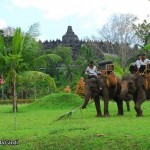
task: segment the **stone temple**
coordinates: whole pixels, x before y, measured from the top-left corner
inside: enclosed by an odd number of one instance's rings
[[[106,41],[105,42],[101,41],[85,41],[79,40],[78,36],[73,32],[72,26],[68,26],[67,31],[62,37],[62,40],[59,40],[61,39],[47,41],[47,40],[43,42],[39,41],[43,46],[44,51],[48,50],[49,49],[53,49],[60,45],[70,47],[72,48],[72,54],[73,60],[76,60],[78,53],[78,51],[82,44],[86,44],[96,51],[98,56],[100,57],[98,58],[102,58],[104,55],[104,53],[113,54],[114,54],[112,47],[111,49],[112,45],[112,44]]]
[[[45,51],[47,49],[52,49],[60,45],[67,46],[67,47],[71,47],[73,52],[73,59],[76,59],[78,52],[79,49],[84,42],[84,41],[79,40],[78,36],[73,32],[72,26],[68,26],[67,31],[65,34],[65,35],[62,36],[62,40],[58,40],[58,38],[56,41],[52,40],[54,41],[49,41],[49,43],[46,39],[46,41],[42,43],[44,47]]]

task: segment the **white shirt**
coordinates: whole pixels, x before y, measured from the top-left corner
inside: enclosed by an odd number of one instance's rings
[[[89,65],[86,69],[85,74],[88,75],[93,76],[91,75],[97,76],[97,71],[96,66],[93,66],[93,68],[90,68]]]
[[[146,64],[150,63],[150,60],[148,59],[143,60],[145,61],[140,60],[140,64],[143,65],[148,65]]]
[[[141,60],[136,60],[135,64],[137,67],[139,69],[141,65],[141,61],[140,63]]]

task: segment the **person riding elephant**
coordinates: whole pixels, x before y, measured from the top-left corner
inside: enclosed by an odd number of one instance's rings
[[[90,60],[89,65],[86,69],[85,72],[85,76],[86,74],[88,79],[93,78],[95,78],[97,81],[98,87],[101,89],[99,90],[103,89],[100,87],[103,86],[103,82],[101,81],[102,79],[98,77],[98,73],[100,73],[97,69],[97,67],[95,66],[93,61],[91,61]]]
[[[99,117],[103,115],[102,114],[100,104],[100,96],[102,96],[104,100],[104,115],[105,117],[110,116],[108,108],[109,99],[114,99],[112,100],[116,101],[118,108],[118,115],[123,115],[123,103],[120,99],[121,85],[121,79],[117,78],[119,77],[114,76],[116,83],[115,85],[111,85],[111,82],[109,76],[105,76],[101,74],[99,74],[98,73],[97,78],[93,77],[92,78],[88,78],[85,83],[85,98],[84,102],[82,106],[82,109],[84,109],[88,103],[90,99],[94,99],[96,109],[98,118]],[[99,85],[98,83],[99,81]]]
[[[131,100],[132,98],[134,101],[135,105],[134,107],[137,114],[137,117],[143,115],[141,107],[142,103],[147,99],[150,99],[150,75],[149,77],[133,74],[127,74],[122,77],[122,83],[121,87],[122,85],[121,92],[121,99],[127,101]]]
[[[141,66],[141,54],[138,54],[136,61],[130,65],[129,70],[132,74],[135,74],[138,70],[139,72],[139,70]]]

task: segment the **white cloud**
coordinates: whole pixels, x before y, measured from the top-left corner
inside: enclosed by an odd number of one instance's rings
[[[43,17],[43,19],[52,20],[58,20],[62,21],[64,19],[71,18],[71,20],[74,20],[77,24],[79,21],[81,28],[90,29],[95,29],[99,28],[109,20],[107,20],[112,14],[117,13],[130,13],[135,15],[142,20],[146,18],[149,13],[149,17],[150,15],[150,2],[147,0],[96,0],[11,0],[11,5],[14,9],[17,7],[24,9],[34,8],[38,10],[42,13]]]
[[[150,2],[147,0],[107,0],[103,1],[97,0],[12,0],[12,3],[14,7],[20,7],[24,9],[31,7],[37,8],[39,10],[43,12],[43,17],[46,19],[50,19],[57,20],[62,19],[69,16],[76,16],[79,18],[88,17],[88,19],[94,21],[93,23],[95,23],[97,27],[98,26],[104,22],[106,21],[106,20],[111,14],[116,13],[132,13],[139,16],[140,18],[144,18],[149,14]]]
[[[5,28],[7,25],[5,21],[1,19],[0,20],[0,29]]]
[[[81,16],[84,16],[93,12],[99,12],[99,13],[103,11],[122,12],[123,13],[131,12],[141,14],[145,13],[147,10],[147,13],[149,13],[150,3],[148,0],[104,0],[106,1],[95,0],[51,0],[12,0],[13,5],[19,7],[23,8],[34,7],[39,9],[43,11],[50,16],[49,17],[49,18],[60,17],[60,16],[63,17],[67,15],[72,15],[77,14]]]

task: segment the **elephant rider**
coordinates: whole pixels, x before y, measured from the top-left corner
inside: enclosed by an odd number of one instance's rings
[[[96,65],[95,67],[93,61],[90,61],[89,66],[86,68],[85,73],[87,76],[88,74],[88,79],[91,78],[97,78],[97,70]]]
[[[131,64],[129,70],[132,74],[134,74],[139,70],[141,66],[141,61],[140,63],[141,59],[141,55],[139,54],[137,57],[137,58],[136,62]]]
[[[101,91],[103,84],[103,80],[97,76],[98,73],[97,68],[98,67],[94,66],[94,62],[92,61],[90,61],[89,66],[86,68],[85,73],[88,77],[88,79],[93,78],[97,79],[98,85],[100,88]]]
[[[150,60],[146,58],[146,54],[143,53],[141,56],[140,63],[140,67],[139,71],[142,72],[144,72],[145,68],[145,64],[146,65],[150,63]]]

